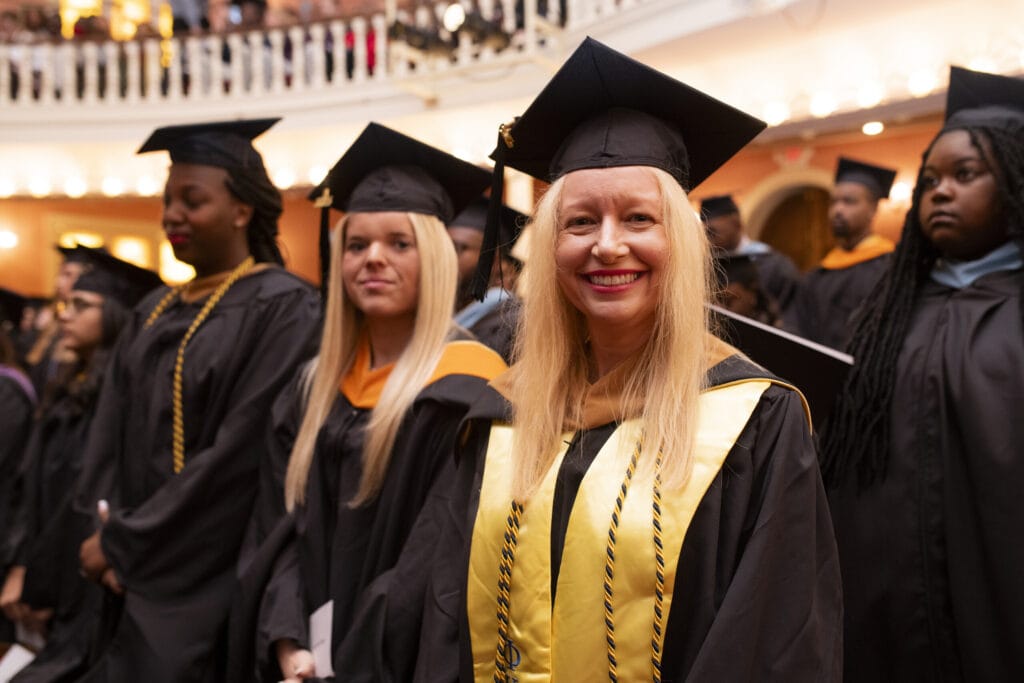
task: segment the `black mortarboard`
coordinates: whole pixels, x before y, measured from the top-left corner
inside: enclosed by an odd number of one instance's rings
[[[19,294],[8,289],[0,288],[0,324],[9,323],[15,327],[19,325],[22,317],[22,313],[27,303],[27,299]]]
[[[138,150],[137,154],[163,150],[168,151],[173,163],[191,163],[218,167],[230,170],[256,167],[263,168],[262,159],[252,145],[252,141],[278,122],[281,118],[265,118],[263,119],[239,120],[167,126],[156,129]]]
[[[840,156],[838,163],[835,178],[835,183],[846,182],[851,182],[859,184],[865,187],[878,199],[887,198],[889,194],[896,176],[895,170]]]
[[[700,212],[702,217],[707,220],[740,212],[739,208],[730,194],[714,196],[703,199],[700,206]]]
[[[500,217],[501,221],[500,226],[499,246],[506,254],[513,247],[528,219],[526,215],[506,205],[502,205]],[[489,203],[487,198],[481,196],[471,203],[450,222],[451,226],[469,227],[485,233]]]
[[[793,384],[803,393],[810,407],[812,415],[820,420],[828,416],[854,360],[851,356],[757,321],[738,315],[718,306],[710,306],[718,319],[720,336],[734,345],[754,361],[779,377]]]
[[[164,283],[156,273],[115,257],[105,250],[80,247],[91,265],[75,282],[71,289],[94,292],[115,299],[127,308],[133,308],[143,296]]]
[[[328,173],[327,177],[308,196],[322,209],[320,238],[322,279],[326,288],[329,264],[327,237],[329,207],[348,213],[402,211],[435,216],[446,224],[461,210],[485,190],[491,175],[485,170],[450,154],[372,121]]]
[[[765,123],[587,37],[573,53],[514,125],[501,127],[497,148],[492,155],[496,162],[491,201],[500,201],[503,191],[502,177],[505,164],[543,180],[552,181],[574,170],[628,166],[651,166],[668,172],[689,192],[763,130]],[[474,294],[481,297],[485,290],[497,235],[485,237]],[[498,219],[495,206],[489,223]]]
[[[54,246],[62,255],[65,262],[74,263],[92,264],[91,254],[90,256],[91,249],[82,245],[76,244],[72,247],[66,247],[58,244]],[[103,249],[101,246],[99,249]]]
[[[1024,80],[1005,76],[969,70],[961,67],[951,66],[947,96],[944,130],[967,126],[1006,128],[1011,127],[1017,131],[1024,126]]]

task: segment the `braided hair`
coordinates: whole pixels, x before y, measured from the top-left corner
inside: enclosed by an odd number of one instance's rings
[[[822,472],[827,486],[836,487],[850,478],[855,470],[859,488],[864,488],[885,477],[890,454],[891,410],[898,360],[922,286],[927,279],[940,253],[923,233],[919,213],[923,192],[922,169],[935,143],[942,135],[953,130],[964,130],[995,176],[1009,237],[1024,248],[1024,118],[997,122],[953,116],[924,152],[910,208],[905,219],[900,242],[895,251],[889,269],[876,286],[856,319],[849,351],[857,360],[849,375],[826,426],[822,446]],[[1024,294],[1022,290],[1020,314],[1024,321]]]

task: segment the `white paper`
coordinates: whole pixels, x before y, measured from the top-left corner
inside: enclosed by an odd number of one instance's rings
[[[18,644],[13,644],[4,656],[0,661],[0,683],[6,683],[27,665],[32,662],[35,656],[31,651]]]
[[[314,660],[317,678],[328,677],[334,674],[332,666],[332,633],[333,611],[333,600],[329,600],[314,612],[309,618],[309,631],[310,647]]]

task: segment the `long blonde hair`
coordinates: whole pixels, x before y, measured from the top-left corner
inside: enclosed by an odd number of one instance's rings
[[[415,321],[411,339],[396,362],[366,426],[362,458],[363,470],[357,493],[349,505],[356,508],[375,499],[383,483],[399,427],[408,409],[435,369],[452,327],[451,311],[456,292],[457,260],[443,223],[433,216],[408,212],[420,260],[420,270]],[[317,437],[337,396],[339,382],[351,368],[365,324],[363,316],[346,294],[340,275],[347,222],[347,216],[338,225],[331,249],[331,262],[326,310],[319,355],[305,369],[306,409],[289,460],[285,481],[285,507],[291,511],[296,504],[303,504]]]
[[[708,315],[705,305],[710,288],[711,256],[705,232],[678,183],[668,173],[651,168],[659,187],[663,205],[662,219],[669,246],[669,258],[659,291],[655,326],[627,383],[619,419],[641,418],[645,439],[643,466],[650,466],[658,443],[663,450],[662,480],[667,488],[682,488],[690,475],[700,392],[703,386],[706,366]],[[559,213],[565,178],[557,180],[538,204],[532,223],[533,233],[526,269],[527,287],[517,335],[516,364],[511,388],[515,431],[513,447],[516,457],[513,493],[518,501],[529,499],[553,462],[567,421],[578,417],[588,384],[587,326],[582,315],[565,297],[556,281],[555,249],[560,224]],[[643,405],[642,415],[626,414],[629,405]]]

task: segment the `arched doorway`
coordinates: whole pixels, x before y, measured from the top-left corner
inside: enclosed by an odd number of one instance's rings
[[[828,222],[829,192],[821,187],[808,185],[787,188],[785,195],[766,217],[758,238],[789,256],[800,269],[806,271],[816,266],[827,251],[832,248],[834,240]]]

